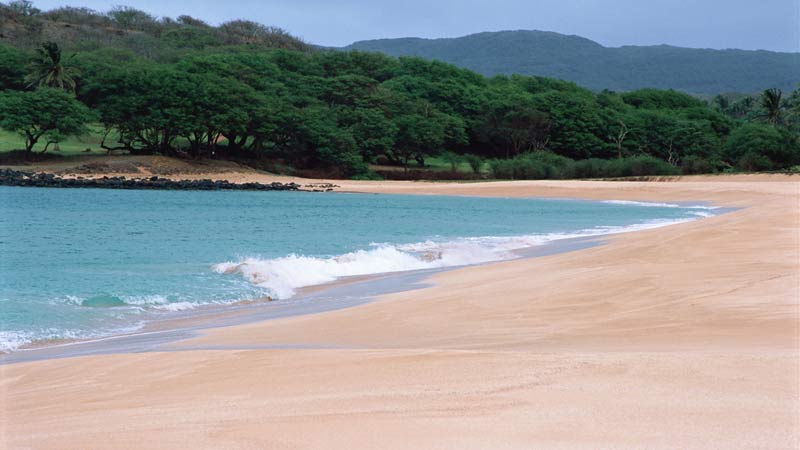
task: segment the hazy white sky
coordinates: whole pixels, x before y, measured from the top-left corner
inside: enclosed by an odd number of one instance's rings
[[[759,49],[800,52],[800,0],[502,0],[484,1],[462,0],[395,0],[347,0],[341,1],[307,0],[226,1],[214,0],[176,1],[154,0],[121,0],[113,2],[93,0],[33,0],[38,8],[47,9],[64,5],[89,7],[104,12],[117,3],[144,9],[154,15],[175,17],[182,14],[187,14],[215,24],[232,19],[243,18],[281,27],[312,43],[331,46],[343,46],[358,40],[395,37],[454,37],[477,32],[516,29],[537,29],[584,36],[607,46],[665,44],[690,47]]]

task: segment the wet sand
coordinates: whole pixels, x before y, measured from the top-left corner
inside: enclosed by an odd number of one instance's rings
[[[10,353],[0,353],[0,365],[49,359],[94,355],[178,350],[265,348],[321,348],[326,344],[281,345],[265,344],[226,345],[204,344],[188,347],[184,344],[176,347],[173,343],[188,340],[204,334],[208,329],[238,325],[303,315],[317,314],[361,305],[378,299],[387,294],[428,286],[425,281],[435,274],[459,268],[450,267],[347,277],[328,283],[302,288],[290,299],[272,301],[267,298],[223,306],[209,305],[189,311],[172,313],[161,317],[154,317],[141,329],[128,333],[83,340],[59,340],[35,343]],[[515,252],[517,258],[532,258],[579,250],[603,244],[605,236],[562,239]]]
[[[798,448],[800,438],[800,177],[738,176],[733,177],[693,177],[667,182],[564,181],[475,183],[337,182],[343,190],[362,192],[708,202],[743,209],[703,220],[606,238],[607,244],[573,252],[465,268],[436,274],[424,282],[431,286],[382,296],[378,301],[335,311],[204,330],[201,335],[169,345],[170,351],[92,356],[0,365],[0,448],[659,448]]]

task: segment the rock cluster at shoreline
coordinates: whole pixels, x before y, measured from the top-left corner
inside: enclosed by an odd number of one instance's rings
[[[119,189],[147,189],[170,190],[242,190],[265,191],[298,191],[302,187],[298,184],[274,182],[265,184],[253,182],[237,184],[228,181],[207,179],[197,180],[173,180],[154,176],[146,178],[126,178],[121,176],[113,177],[104,176],[100,178],[63,178],[50,173],[36,173],[17,171],[9,169],[0,169],[0,185],[9,186],[68,188],[96,188]]]

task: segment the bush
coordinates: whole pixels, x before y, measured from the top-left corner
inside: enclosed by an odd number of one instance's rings
[[[350,177],[351,180],[374,181],[380,181],[385,179],[381,175],[373,171],[369,171],[364,173],[358,174]]]
[[[718,173],[730,168],[730,165],[717,158],[705,158],[697,156],[689,156],[684,158],[681,164],[681,172],[686,175],[693,174],[699,174]]]
[[[557,179],[570,178],[574,176],[574,161],[568,158],[547,152],[533,152],[519,155],[511,159],[501,160],[492,160],[489,164],[493,178],[508,179]]]
[[[637,157],[625,158],[621,160],[627,165],[626,169],[630,171],[630,174],[624,176],[638,176],[661,175],[675,175],[680,172],[677,168],[662,160],[651,156],[635,156]]]
[[[786,168],[790,167],[798,162],[798,153],[791,135],[770,125],[754,123],[748,123],[734,130],[729,137],[726,143],[725,150],[729,160],[736,161],[739,168],[746,170],[769,170],[775,168]],[[760,169],[756,167],[763,167],[766,169]]]
[[[410,181],[425,180],[432,181],[473,180],[480,179],[475,174],[464,172],[456,172],[437,170],[428,170],[410,169],[406,171],[400,170],[378,170],[374,172],[384,180],[397,180]]]
[[[145,31],[150,31],[158,27],[158,24],[155,17],[144,11],[134,8],[126,6],[116,6],[106,14],[116,25],[126,29]]]
[[[455,172],[458,170],[458,167],[464,158],[460,155],[454,152],[450,151],[444,151],[439,157],[450,166],[450,171]]]
[[[588,159],[582,160],[575,162],[575,178],[593,178],[609,176],[605,172],[608,168],[608,160],[605,160],[597,158],[592,158]]]
[[[479,156],[474,154],[465,154],[464,158],[472,170],[476,175],[481,175],[483,166],[485,161]]]
[[[647,155],[609,160],[604,160],[595,158],[577,161],[550,153],[540,153],[524,154],[511,159],[490,161],[490,165],[493,177],[500,179],[554,179],[577,178],[606,178],[660,175],[675,175],[680,172],[677,168],[660,159]]]
[[[771,160],[766,156],[755,151],[749,151],[736,162],[738,167],[746,171],[764,171],[773,169],[774,166]]]
[[[83,7],[76,7],[65,6],[50,10],[42,14],[43,17],[49,20],[63,22],[80,25],[100,27],[109,26],[112,22],[109,17],[89,8]]]

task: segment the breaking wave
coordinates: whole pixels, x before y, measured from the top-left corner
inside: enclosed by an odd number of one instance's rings
[[[673,208],[704,210],[716,210],[722,207],[716,206],[694,205],[682,205],[670,203],[654,202],[646,202],[623,200],[606,200],[601,203],[611,204],[626,205],[646,207]]]
[[[627,226],[598,227],[571,233],[557,233],[503,237],[495,236],[457,239],[448,241],[427,241],[410,244],[372,244],[370,248],[330,257],[316,257],[293,254],[284,257],[268,259],[250,258],[216,264],[212,267],[218,273],[230,275],[240,275],[252,284],[268,290],[275,299],[286,299],[294,295],[298,289],[327,283],[346,277],[382,274],[396,272],[464,266],[511,259],[519,257],[518,251],[563,239],[597,236],[655,228],[694,220],[700,216],[670,220],[655,220]]]

